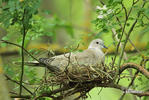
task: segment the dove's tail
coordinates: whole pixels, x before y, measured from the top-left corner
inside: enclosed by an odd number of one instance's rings
[[[25,60],[24,65],[33,66],[42,66],[42,64],[37,61],[26,61]],[[21,65],[23,63],[21,62],[14,62],[14,64]]]
[[[40,58],[38,63],[38,61],[25,61],[24,64],[25,65],[37,67],[47,67],[50,71],[55,72],[60,72],[60,69],[58,67],[50,65],[48,62],[53,61],[53,59],[45,58]],[[23,63],[21,62],[14,62],[14,64],[20,65]]]

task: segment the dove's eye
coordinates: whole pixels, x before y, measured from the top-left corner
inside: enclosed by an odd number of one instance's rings
[[[96,42],[96,44],[99,44],[99,42]]]

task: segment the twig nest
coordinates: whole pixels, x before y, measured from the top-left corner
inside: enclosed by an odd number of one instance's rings
[[[69,68],[69,66],[62,72],[58,73],[50,74],[50,78],[49,76],[48,81],[49,83],[54,85],[65,84],[65,85],[71,82],[79,83],[90,82],[94,81],[95,83],[95,81],[101,83],[110,83],[113,79],[115,70],[114,72],[114,70],[110,70],[107,66],[100,64],[102,65],[94,66],[85,66],[81,67],[83,66],[79,67],[81,66],[72,67],[70,66]]]

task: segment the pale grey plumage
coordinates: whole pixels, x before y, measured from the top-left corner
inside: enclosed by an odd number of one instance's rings
[[[73,52],[69,53],[56,56],[49,58],[41,58],[39,59],[40,63],[45,65],[52,71],[59,69],[60,71],[64,71],[67,65],[69,67],[70,65],[73,69],[73,67],[78,66],[82,67],[87,66],[95,66],[99,64],[104,63],[105,56],[103,52],[102,53],[102,48],[105,48],[103,41],[100,39],[96,39],[92,41],[91,42],[88,48],[89,49],[87,49],[82,52]],[[29,64],[31,65],[36,64],[37,66],[39,62],[35,61],[28,63],[29,66]]]

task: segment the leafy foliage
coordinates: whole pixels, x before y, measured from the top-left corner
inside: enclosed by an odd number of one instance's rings
[[[41,0],[4,0],[1,2],[0,9],[0,26],[6,29],[7,30],[7,34],[1,39],[5,40],[12,41],[17,44],[21,45],[22,43],[24,32],[25,34],[25,47],[27,46],[30,41],[37,39],[42,36],[47,36],[54,40],[56,39],[56,31],[58,28],[62,28],[65,29],[69,36],[73,37],[73,29],[70,23],[65,21],[61,19],[57,16],[55,15],[51,15],[47,18],[40,15],[39,13],[39,9],[41,2]],[[39,83],[41,80],[42,79],[37,77],[37,73],[35,70],[35,68],[30,68],[26,66],[24,68],[25,77],[29,77],[27,79],[23,79],[25,83],[22,84],[29,84],[31,85]],[[5,65],[4,64],[6,73],[11,76],[11,78],[19,82],[20,76],[22,74],[18,73],[13,73],[15,72],[19,72],[21,69],[16,66],[16,67],[11,68],[9,63],[8,65]],[[48,10],[44,11],[42,12],[48,14],[50,14]],[[33,58],[27,57],[29,61],[30,60]],[[13,58],[13,61],[16,60],[16,58]],[[2,44],[1,46],[7,46]],[[44,89],[39,90],[42,91],[44,91]],[[16,61],[20,61],[20,57],[19,60]],[[18,86],[17,88],[14,89],[18,89]],[[28,51],[31,52],[33,51]]]

